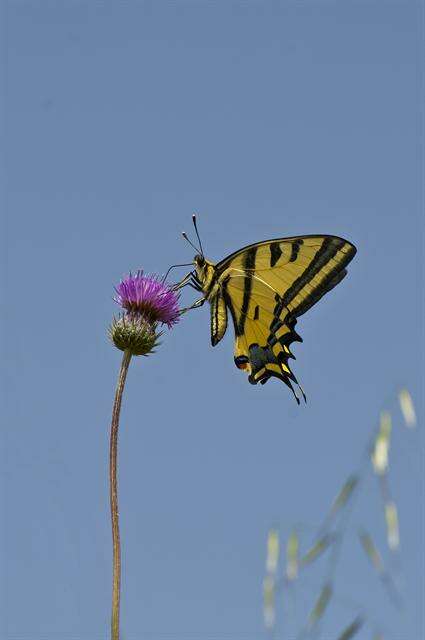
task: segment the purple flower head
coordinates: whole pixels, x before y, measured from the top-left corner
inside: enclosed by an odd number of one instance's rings
[[[178,295],[165,283],[160,280],[158,276],[152,275],[143,275],[143,271],[141,270],[134,275],[130,274],[123,280],[119,284],[115,289],[116,293],[115,301],[119,304],[128,312],[141,314],[146,320],[152,323],[160,322],[168,325],[169,329],[178,322],[179,316]]]

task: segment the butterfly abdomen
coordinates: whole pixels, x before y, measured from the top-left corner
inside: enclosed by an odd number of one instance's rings
[[[211,332],[211,345],[215,347],[225,334],[227,327],[227,310],[225,301],[219,287],[216,285],[212,293],[207,298],[210,302],[211,324],[210,322]]]

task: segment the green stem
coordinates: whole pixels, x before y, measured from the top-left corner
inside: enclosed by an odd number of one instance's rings
[[[131,358],[131,353],[127,350],[124,352],[117,384],[112,415],[110,439],[110,501],[112,528],[113,556],[112,610],[111,623],[111,640],[119,640],[120,593],[121,573],[121,557],[119,523],[117,473],[117,460],[118,438],[119,420],[122,397],[128,370]]]

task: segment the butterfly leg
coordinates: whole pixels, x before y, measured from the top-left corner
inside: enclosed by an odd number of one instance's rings
[[[175,291],[184,287],[191,283],[192,276],[192,272],[189,272],[181,281],[172,287]]]
[[[180,315],[184,314],[185,313],[190,310],[201,307],[205,302],[206,300],[206,298],[204,297],[194,302],[191,306],[184,308],[180,310]]]
[[[183,280],[172,287],[173,290],[176,291],[186,286],[189,286],[195,289],[195,290],[202,291],[202,287],[199,280],[194,272],[189,272],[183,279]]]

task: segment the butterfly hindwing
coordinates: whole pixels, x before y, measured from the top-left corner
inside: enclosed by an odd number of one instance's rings
[[[253,384],[264,383],[271,377],[277,377],[288,385],[296,396],[291,382],[298,383],[290,368],[289,359],[294,357],[289,348],[292,341],[302,341],[294,328],[296,320],[290,316],[286,307],[282,307],[280,303],[281,297],[260,281],[255,281],[251,289],[250,304],[247,311],[237,312],[241,307],[240,302],[243,298],[241,287],[245,288],[244,279],[237,276],[228,280],[224,287],[225,291],[224,296],[231,312],[235,328],[235,344],[234,357],[236,366],[247,371],[249,375],[249,381]]]
[[[210,298],[211,335],[211,343],[213,347],[221,340],[225,333],[227,328],[227,310],[225,300],[219,288],[216,294]]]

